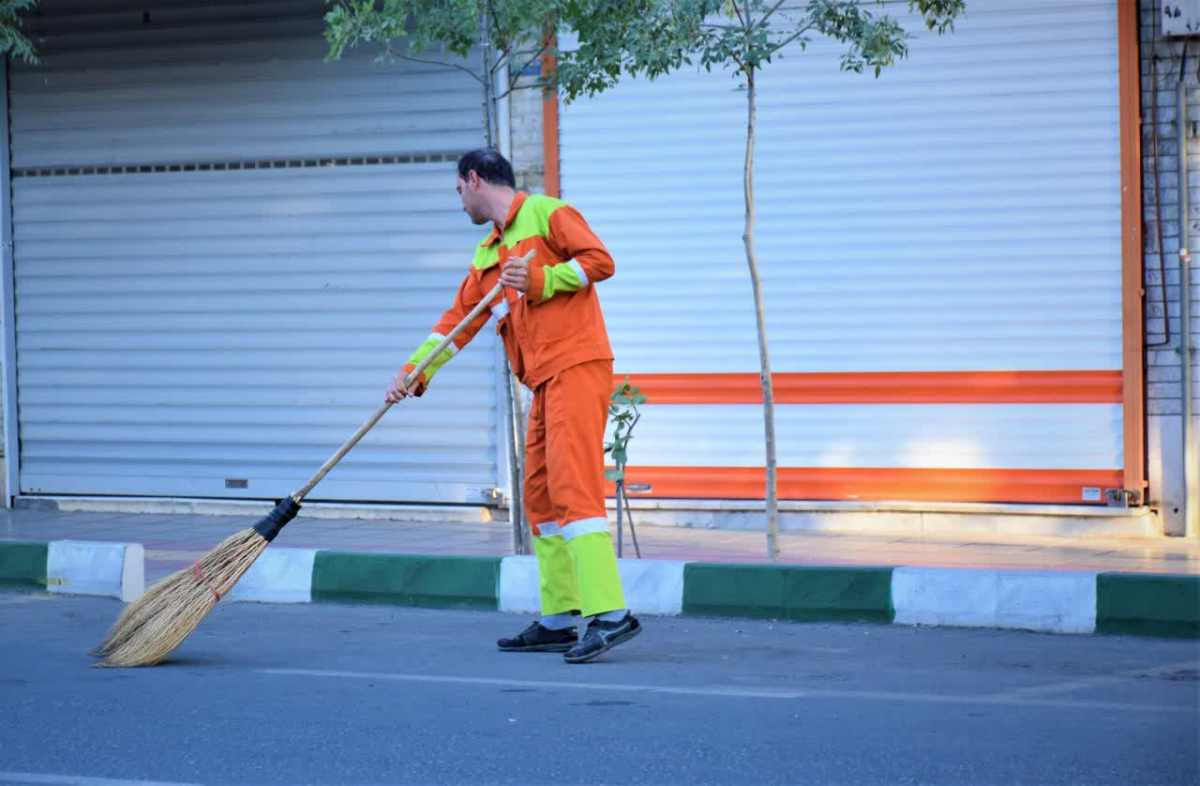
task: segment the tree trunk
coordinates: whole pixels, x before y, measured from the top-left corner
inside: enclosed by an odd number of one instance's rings
[[[752,66],[747,71],[748,125],[744,175],[745,195],[745,227],[743,237],[754,297],[761,368],[760,378],[764,403],[766,471],[766,530],[768,558],[773,562],[778,561],[778,505],[773,393],[773,382],[771,372],[761,283],[758,271],[754,249],[754,226],[755,222],[753,176],[753,165],[756,113],[755,70]]]
[[[515,468],[512,482],[514,496],[510,504],[510,519],[514,529],[515,553],[528,555],[534,553],[530,537],[531,531],[524,512],[524,495],[523,487],[526,453],[526,418],[521,385],[513,373],[505,355],[503,374],[506,378],[508,393],[511,443],[510,460],[514,462]]]
[[[488,10],[485,6],[481,21],[481,43],[483,98],[483,115],[486,147],[493,150],[496,146],[493,132],[494,116],[494,99],[493,82],[491,76],[491,40]]]
[[[522,399],[521,385],[513,373],[505,353],[503,367],[499,372],[504,376],[507,392],[510,446],[511,478],[513,495],[509,502],[510,523],[513,529],[513,544],[514,554],[533,554],[529,528],[524,513],[523,484],[524,480],[526,416]],[[493,55],[490,26],[491,14],[491,2],[486,5],[481,21],[481,40],[483,99],[482,111],[486,148],[498,150],[500,144],[499,113],[495,107],[499,100],[492,77]]]

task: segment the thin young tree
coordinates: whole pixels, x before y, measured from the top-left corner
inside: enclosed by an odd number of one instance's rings
[[[744,169],[744,246],[755,307],[765,432],[767,551],[772,562],[778,559],[778,492],[773,389],[762,287],[755,251],[755,204],[753,175],[758,74],[778,55],[788,49],[803,51],[816,35],[832,39],[846,46],[840,62],[841,70],[876,75],[906,57],[911,36],[886,10],[887,5],[905,7],[928,29],[945,34],[965,11],[964,0],[645,0],[342,0],[327,17],[331,54],[338,55],[345,46],[368,41],[383,43],[391,56],[417,60],[413,53],[439,43],[454,55],[465,57],[473,45],[485,39],[496,48],[496,60],[486,60],[480,79],[486,92],[499,66],[514,52],[533,52],[531,62],[549,52],[557,66],[547,78],[526,86],[558,89],[565,101],[606,91],[626,76],[658,77],[697,63],[711,71],[715,65],[746,81],[747,123]],[[551,49],[547,29],[570,33],[578,44],[567,50]],[[390,42],[404,37],[409,43],[408,54],[390,50]],[[509,88],[484,105],[518,88],[511,68]]]
[[[499,148],[499,104],[516,90],[542,88],[545,79],[521,80],[526,68],[540,61],[550,50],[549,23],[558,3],[540,0],[337,0],[326,16],[325,36],[330,47],[328,59],[339,59],[347,49],[361,45],[378,48],[380,59],[410,61],[463,72],[479,83],[481,92],[481,116],[487,148]],[[527,554],[532,552],[523,521],[520,480],[523,474],[525,418],[522,389],[505,356],[503,362],[509,408],[510,447],[509,458],[513,468],[513,498],[508,502],[514,525],[514,551]]]
[[[815,35],[830,38],[846,46],[840,62],[843,71],[880,73],[908,55],[909,32],[883,8],[901,2],[814,0],[788,3],[783,0],[670,0],[630,3],[640,7],[637,16],[606,16],[617,2],[578,3],[572,8],[571,25],[579,31],[579,48],[560,57],[555,79],[566,100],[603,91],[616,84],[623,75],[657,77],[697,61],[708,71],[718,66],[745,80],[747,107],[747,124],[744,166],[744,220],[743,241],[755,306],[765,433],[767,548],[769,560],[778,560],[778,495],[773,386],[761,280],[754,248],[755,224],[754,168],[757,78],[762,69],[787,48],[803,51]],[[919,15],[925,27],[940,34],[953,29],[954,20],[965,11],[965,0],[910,0],[908,10]]]

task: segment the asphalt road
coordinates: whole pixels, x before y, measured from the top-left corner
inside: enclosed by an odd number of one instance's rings
[[[451,612],[371,606],[222,604],[166,665],[140,670],[93,670],[87,653],[121,608],[115,600],[0,592],[0,784],[252,783],[559,784],[591,783],[704,784],[1194,784],[1200,781],[1200,644],[1191,641],[1048,635],[1002,631],[647,618],[645,634],[590,664],[567,665],[556,654],[505,654],[493,650],[494,639],[523,628],[529,619],[496,613]]]

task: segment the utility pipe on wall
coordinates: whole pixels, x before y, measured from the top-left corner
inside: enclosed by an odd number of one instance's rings
[[[1193,423],[1193,389],[1192,374],[1194,355],[1190,326],[1191,295],[1190,288],[1190,256],[1188,156],[1188,102],[1183,68],[1181,63],[1180,75],[1177,85],[1177,121],[1179,176],[1179,245],[1181,324],[1181,342],[1180,347],[1183,395],[1183,445],[1185,484],[1185,537],[1200,536],[1200,485],[1197,473],[1197,454]],[[1169,312],[1163,315],[1169,320]]]

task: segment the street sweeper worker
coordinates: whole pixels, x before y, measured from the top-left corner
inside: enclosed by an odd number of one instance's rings
[[[640,633],[640,623],[626,608],[605,506],[603,440],[613,379],[611,350],[595,285],[614,274],[614,260],[578,211],[559,199],[516,191],[511,163],[494,150],[475,150],[458,161],[456,185],[464,210],[475,225],[491,224],[491,231],[478,246],[452,305],[393,380],[385,398],[393,402],[425,392],[440,368],[468,343],[490,318],[485,311],[443,351],[409,389],[405,379],[498,282],[506,287],[490,308],[515,375],[533,392],[526,446],[524,499],[539,570],[541,617],[522,632],[497,642],[500,650],[514,652],[562,652],[567,663],[586,662]],[[581,638],[576,630],[580,618],[592,618]],[[521,257],[537,252],[528,263]]]

